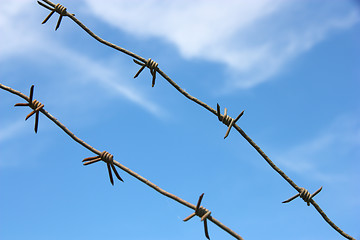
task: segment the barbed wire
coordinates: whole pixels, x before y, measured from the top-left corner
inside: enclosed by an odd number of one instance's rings
[[[236,123],[241,116],[243,115],[244,111],[241,112],[236,119],[234,119],[227,115],[227,111],[226,107],[223,116],[220,112],[220,107],[217,103],[217,110],[214,109],[198,99],[192,96],[179,86],[158,67],[158,63],[151,59],[146,60],[146,59],[136,54],[107,41],[101,38],[95,34],[76,18],[74,14],[69,13],[65,7],[59,4],[55,4],[48,0],[41,0],[49,5],[45,5],[43,2],[37,1],[40,5],[52,11],[43,22],[44,23],[56,12],[60,14],[55,30],[59,28],[63,16],[66,16],[70,18],[91,36],[99,42],[126,54],[134,58],[134,62],[142,66],[134,77],[135,79],[145,67],[149,68],[152,78],[152,88],[155,84],[156,73],[160,74],[167,81],[177,90],[187,98],[211,112],[218,117],[219,120],[229,127],[224,138],[227,137],[232,127],[236,129],[245,139],[264,159],[267,163],[291,185],[291,186],[299,193],[282,203],[290,202],[299,196],[306,202],[308,206],[313,205],[326,222],[334,229],[343,236],[348,239],[355,239],[347,234],[330,220],[313,198],[317,194],[322,190],[322,187],[313,194],[310,194],[307,189],[298,186],[278,167],[270,159],[261,149]],[[194,214],[199,216],[199,209],[204,209],[195,206],[189,203],[180,201],[175,195],[170,194],[149,182],[145,179],[135,173],[131,173],[132,171],[114,160],[113,163],[117,166],[164,195],[169,197],[181,203],[186,206],[195,210]],[[101,155],[101,152],[93,148],[75,136],[61,124],[54,122],[72,138],[99,156]],[[44,110],[43,106],[39,109],[35,108],[32,114],[36,113],[37,118],[40,111],[48,117],[48,113]],[[207,232],[206,219],[208,219],[219,226],[210,215],[204,219],[205,234],[208,238]],[[112,164],[108,162],[108,168],[110,180],[112,181],[111,168]],[[223,227],[220,227],[235,237],[237,237]],[[37,120],[35,120],[35,127],[37,130]],[[28,101],[30,107],[35,106],[29,103],[33,101]],[[198,199],[201,203],[202,196]],[[200,210],[201,213],[204,214],[204,210]],[[104,161],[100,156],[100,160]],[[236,234],[238,237],[242,238]]]
[[[143,62],[142,64],[138,61],[134,60],[135,63],[142,65],[142,67],[135,76],[136,77],[145,67],[149,68],[153,78],[152,87],[155,83],[155,77],[156,71],[166,80],[177,90],[187,98],[191,100],[216,115],[221,122],[228,126],[227,132],[224,138],[228,136],[231,128],[234,127],[256,151],[263,157],[266,162],[290,184],[298,193],[298,194],[293,197],[292,200],[299,196],[307,202],[308,207],[311,203],[329,225],[343,236],[348,239],[355,239],[347,234],[334,223],[330,220],[313,198],[319,192],[319,190],[314,194],[308,197],[308,190],[297,185],[278,167],[274,164],[271,160],[251,138],[235,123],[242,115],[244,111],[241,113],[239,115],[235,120],[228,116],[226,108],[225,109],[224,115],[221,115],[219,105],[217,105],[217,111],[198,99],[192,96],[175,83],[172,79],[168,76],[158,67],[158,63],[150,59],[146,60],[142,57],[135,54],[116,45],[106,41],[95,34],[77,19],[74,15],[67,12],[59,12],[59,14],[65,15],[70,18],[83,29],[91,36],[98,41],[106,45],[124,53],[130,56]],[[55,4],[48,0],[42,0],[52,6],[55,10]],[[39,1],[37,2],[43,6]]]
[[[205,227],[205,236],[210,240],[207,227],[206,220],[207,218],[209,220],[219,227],[237,239],[242,240],[244,239],[241,236],[222,223],[218,220],[208,214],[207,213],[205,217],[200,214],[204,211],[204,207],[200,206],[201,200],[199,200],[196,206],[186,201],[175,195],[170,193],[159,187],[147,179],[138,174],[115,160],[114,159],[113,155],[105,151],[100,151],[96,149],[79,138],[62,124],[61,122],[44,109],[44,105],[41,105],[41,108],[35,113],[39,114],[41,112],[58,126],[69,136],[74,140],[79,143],[86,148],[97,155],[94,157],[89,157],[82,160],[83,164],[86,165],[92,164],[100,161],[104,161],[107,165],[110,181],[113,186],[114,184],[111,169],[120,181],[123,181],[119,174],[114,166],[116,166],[129,174],[152,188],[163,195],[176,201],[185,206],[194,210],[195,210],[197,216],[204,217],[200,220],[204,221]],[[15,104],[15,106],[28,106],[33,109],[35,108],[31,103],[33,102],[32,97],[34,85],[31,86],[30,91],[30,97],[27,96],[19,91],[13,89],[0,83],[0,88],[4,90],[19,96],[27,101],[29,103],[22,103],[21,105]],[[202,200],[203,193],[201,197]]]

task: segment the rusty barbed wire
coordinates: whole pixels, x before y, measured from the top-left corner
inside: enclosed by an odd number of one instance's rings
[[[149,67],[150,71],[153,76],[153,82],[152,86],[154,86],[155,81],[155,77],[156,71],[182,94],[187,98],[193,101],[203,107],[217,116],[218,116],[218,119],[228,126],[227,132],[224,138],[227,137],[232,127],[234,127],[252,146],[264,159],[274,170],[278,173],[294,188],[298,191],[299,195],[303,192],[302,188],[298,187],[285,173],[274,164],[271,160],[251,138],[235,123],[241,116],[243,112],[238,116],[236,121],[226,115],[226,111],[223,116],[220,113],[219,106],[217,111],[188,93],[179,86],[168,76],[160,69],[156,62],[156,67],[150,67],[149,65],[150,59],[146,60],[140,56],[107,41],[101,38],[95,34],[83,24],[72,14],[66,13],[72,20],[82,28],[91,36],[98,41],[106,45],[124,53],[144,63],[141,63],[134,60],[137,64],[142,65],[136,76],[145,68],[145,66]],[[307,203],[311,203],[329,225],[343,236],[348,239],[355,239],[347,234],[331,221],[327,216],[311,197]],[[45,2],[54,7],[56,5],[48,0],[42,0]]]
[[[232,123],[232,125],[229,124],[227,133],[224,138],[226,138],[232,126],[245,138],[245,139],[264,159],[268,164],[290,184],[293,188],[297,190],[300,195],[303,190],[295,184],[283,171],[274,164],[271,160],[251,138],[235,123]],[[225,117],[225,125],[231,117],[227,118],[225,116],[219,117],[221,115],[219,110],[217,111],[203,102],[196,98],[192,96],[184,90],[178,85],[168,76],[156,65],[156,68],[149,68],[151,73],[153,76],[153,85],[154,83],[154,77],[156,72],[158,73],[173,86],[177,90],[187,98],[203,107],[218,117],[220,121],[223,121]],[[95,34],[75,17],[73,14],[66,13],[71,19],[83,29],[91,36],[99,42],[124,53],[144,63],[140,65],[147,65],[149,60],[142,57],[127,50],[107,41],[101,38]],[[323,211],[311,197],[308,203],[312,204],[319,213],[328,224],[339,233],[343,236],[348,239],[355,239],[347,234],[330,220],[327,216]],[[56,5],[48,0],[42,0],[45,2],[54,7]],[[241,113],[237,118],[240,118]]]
[[[134,59],[133,60],[135,63],[142,66],[139,70],[135,75],[134,78],[135,78],[142,72],[145,67],[148,67],[152,76],[153,76],[152,81],[152,87],[154,87],[155,83],[156,75],[156,71],[158,68],[158,63],[157,63],[150,58],[144,63],[140,62]]]
[[[195,209],[195,212],[191,214],[183,220],[185,222],[189,220],[195,216],[199,216],[204,223],[204,232],[207,239],[210,239],[208,231],[207,223],[207,219],[210,217],[211,211],[201,206],[201,202],[204,195],[204,193],[202,193],[199,198]]]
[[[41,103],[35,99],[33,100],[34,85],[32,85],[30,89],[30,93],[28,101],[28,103],[18,103],[13,106],[28,106],[34,110],[28,114],[25,119],[25,121],[29,118],[34,114],[35,114],[35,124],[34,129],[35,133],[37,133],[38,127],[39,117],[39,113],[44,106],[45,105]]]
[[[282,203],[286,203],[290,202],[300,196],[300,198],[301,198],[306,202],[308,206],[310,206],[310,202],[312,198],[316,196],[322,189],[322,187],[319,188],[319,189],[312,194],[310,194],[308,190],[304,188],[301,188],[300,192],[292,197],[282,202]]]
[[[88,165],[102,160],[103,161],[110,165],[119,180],[123,181],[117,172],[116,168],[112,165],[114,165],[118,167],[129,174],[147,185],[152,188],[156,191],[163,195],[176,201],[183,205],[196,211],[198,207],[162,189],[147,179],[121,164],[113,159],[113,155],[105,151],[101,152],[85,142],[79,138],[62,124],[59,120],[52,116],[52,115],[42,108],[41,111],[46,117],[52,121],[58,126],[69,136],[74,140],[83,146],[97,155],[98,156],[86,158],[82,161],[84,165]],[[242,240],[244,239],[241,236],[229,228],[218,220],[211,216],[207,216],[207,220],[208,219],[222,229],[237,239]],[[30,102],[30,98],[24,94],[0,83],[0,88],[4,90],[19,96],[29,102]],[[110,180],[113,185],[111,172],[109,166],[108,167]]]
[[[52,4],[51,2],[43,1],[45,2],[50,5],[48,6],[43,3],[39,1],[37,1],[40,5],[50,10],[51,10],[50,14],[46,17],[42,23],[43,24],[45,24],[50,18],[54,13],[55,12],[59,13],[59,18],[56,25],[55,30],[56,31],[59,27],[63,16],[67,16],[68,13],[67,12],[65,7],[59,4]],[[74,14],[71,15],[75,16]],[[52,7],[54,8],[51,8]]]
[[[219,121],[223,122],[224,124],[228,126],[227,132],[226,133],[224,137],[224,140],[228,136],[232,127],[240,118],[244,113],[244,110],[234,119],[227,115],[227,108],[224,108],[224,113],[222,116],[220,112],[220,107],[218,103],[217,105],[217,114]]]
[[[100,155],[92,157],[89,157],[82,160],[84,166],[89,165],[95,163],[99,161],[103,161],[107,163],[107,167],[110,180],[111,184],[114,185],[114,182],[111,169],[113,171],[118,179],[123,182],[123,180],[118,173],[115,167],[114,168],[113,155],[105,151],[102,151]]]

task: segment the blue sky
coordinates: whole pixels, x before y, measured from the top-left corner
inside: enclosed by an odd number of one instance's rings
[[[214,108],[218,102],[233,117],[246,110],[238,124],[296,184],[313,192],[322,185],[324,189],[314,198],[332,221],[353,237],[360,238],[360,173],[360,107],[359,103],[360,51],[360,8],[356,1],[337,0],[321,1],[192,1],[64,1],[60,3],[98,35],[147,59],[151,58],[158,62],[160,68],[185,90]],[[0,1],[0,82],[28,95],[31,84],[35,85],[34,98],[43,103],[46,109],[79,137],[100,151],[105,150],[113,154],[116,160],[168,191],[196,205],[200,193],[205,193],[202,205],[212,211],[212,215],[246,239],[344,239],[326,223],[313,207],[309,207],[299,198],[288,204],[280,203],[297,192],[272,169],[250,145],[234,129],[224,141],[225,127],[215,116],[182,96],[167,82],[158,75],[155,86],[151,89],[151,75],[147,69],[136,79],[132,79],[139,67],[127,56],[95,41],[68,18],[64,18],[59,29],[54,31],[58,16],[54,15],[45,25],[40,25],[49,12],[34,1]],[[109,182],[105,163],[83,167],[81,160],[94,154],[75,142],[53,123],[41,114],[38,133],[33,132],[34,119],[24,120],[30,109],[12,106],[23,99],[1,90],[0,95],[0,239],[205,239],[202,223],[197,217],[185,223],[181,220],[190,214],[191,210],[161,195],[129,175],[118,170],[125,182],[116,181],[113,187]],[[209,231],[211,239],[234,239],[210,222]]]

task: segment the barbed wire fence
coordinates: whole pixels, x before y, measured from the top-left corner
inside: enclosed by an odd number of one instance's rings
[[[220,106],[218,103],[216,110],[188,93],[179,86],[159,68],[159,64],[150,58],[146,59],[138,55],[105,40],[96,35],[74,16],[76,14],[69,13],[65,7],[60,4],[55,4],[48,0],[42,0],[43,2],[37,1],[39,5],[51,11],[42,23],[46,23],[55,12],[60,14],[56,25],[55,30],[59,29],[63,16],[68,17],[76,23],[92,37],[101,43],[130,56],[134,58],[133,61],[141,67],[135,75],[135,79],[145,68],[149,68],[152,79],[152,87],[154,87],[157,73],[161,75],[166,80],[178,91],[187,98],[196,103],[215,115],[219,121],[227,126],[227,130],[225,134],[224,139],[228,136],[232,128],[235,128],[275,171],[293,187],[298,193],[283,202],[284,204],[292,201],[298,197],[302,198],[308,206],[312,205],[330,226],[344,237],[348,239],[356,239],[346,233],[335,224],[329,218],[315,201],[314,197],[322,190],[322,186],[312,194],[305,187],[300,187],[277,166],[261,149],[236,123],[243,116],[244,112],[243,110],[235,119],[227,115],[227,108],[224,108],[224,114],[220,113]],[[28,106],[33,110],[26,116],[25,120],[29,119],[31,116],[35,115],[35,123],[34,128],[35,134],[38,130],[39,114],[41,113],[51,120],[75,141],[95,154],[96,156],[85,158],[82,165],[87,165],[102,161],[106,163],[111,184],[114,185],[114,181],[112,173],[114,173],[118,180],[123,181],[116,169],[115,166],[126,172],[163,195],[176,201],[185,206],[195,211],[182,221],[187,221],[196,216],[200,217],[204,224],[204,231],[206,238],[210,239],[208,231],[207,220],[212,222],[237,239],[243,239],[241,236],[222,223],[211,215],[212,212],[200,205],[204,194],[201,194],[196,205],[190,203],[162,189],[148,180],[115,160],[113,155],[106,151],[100,151],[91,146],[79,138],[48,112],[44,109],[44,105],[33,98],[34,94],[34,85],[31,86],[29,96],[0,83],[0,88],[24,99],[27,103],[18,103],[14,106]]]

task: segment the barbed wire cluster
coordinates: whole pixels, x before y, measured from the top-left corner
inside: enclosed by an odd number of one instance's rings
[[[43,2],[37,1],[39,5],[51,11],[42,23],[45,24],[55,11],[60,15],[56,25],[55,30],[59,28],[62,19],[65,15],[77,24],[91,36],[99,42],[126,54],[134,58],[133,61],[141,67],[134,77],[135,79],[145,68],[149,68],[152,78],[152,88],[155,85],[156,73],[160,74],[167,81],[177,90],[187,98],[203,107],[218,117],[218,120],[225,124],[228,128],[226,133],[224,139],[229,135],[231,129],[235,128],[256,151],[263,157],[266,162],[290,184],[298,193],[282,203],[287,203],[299,197],[306,202],[308,206],[313,205],[326,222],[339,233],[346,238],[354,240],[354,238],[347,234],[330,220],[313,198],[322,190],[322,186],[312,194],[306,189],[295,184],[281,169],[277,167],[261,149],[236,123],[244,113],[243,110],[235,119],[227,115],[227,108],[224,109],[224,114],[220,114],[220,107],[219,103],[216,110],[194,97],[181,88],[168,76],[159,68],[159,64],[150,58],[148,60],[101,38],[95,34],[77,19],[74,14],[69,13],[65,7],[59,4],[55,4],[48,0],[42,0]],[[211,221],[237,239],[243,239],[241,236],[223,224],[212,216],[209,210],[201,206],[201,202],[204,194],[204,192],[199,198],[196,206],[162,189],[153,183],[113,159],[113,155],[105,151],[101,152],[77,137],[60,122],[46,111],[43,104],[33,99],[33,92],[34,86],[31,86],[29,97],[9,87],[0,84],[0,88],[17,95],[26,100],[29,103],[19,103],[14,106],[29,106],[33,111],[25,118],[27,119],[35,113],[35,131],[37,133],[39,113],[42,113],[51,120],[73,139],[80,144],[94,153],[97,156],[85,158],[82,164],[87,165],[102,161],[106,163],[111,184],[114,185],[112,170],[120,181],[123,181],[116,169],[115,166],[123,170],[165,196],[170,198],[180,203],[185,206],[194,210],[194,212],[182,221],[187,221],[196,216],[200,217],[204,224],[204,230],[206,238],[210,239],[208,231],[207,220]]]

